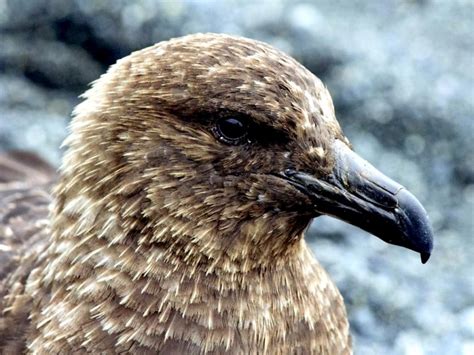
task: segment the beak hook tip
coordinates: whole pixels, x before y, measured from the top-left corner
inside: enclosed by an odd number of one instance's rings
[[[431,255],[431,253],[427,252],[421,252],[420,255],[422,264],[426,264],[426,263],[429,259]]]

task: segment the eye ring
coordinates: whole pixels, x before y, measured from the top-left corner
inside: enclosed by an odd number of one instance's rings
[[[231,117],[222,117],[217,120],[212,130],[216,137],[221,141],[227,144],[234,145],[239,145],[248,142],[248,126],[247,122],[243,119],[239,117],[229,116]]]

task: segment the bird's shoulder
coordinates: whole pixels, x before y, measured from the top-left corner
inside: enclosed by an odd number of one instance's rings
[[[48,223],[48,207],[51,200],[50,190],[55,178],[55,171],[53,167],[33,153],[18,151],[0,154],[0,296],[10,274],[17,269],[20,261],[25,253],[34,253],[40,245],[45,243]]]

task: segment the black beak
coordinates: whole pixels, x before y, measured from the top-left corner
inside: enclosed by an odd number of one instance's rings
[[[313,202],[316,213],[329,215],[354,225],[380,238],[386,242],[408,248],[420,253],[422,263],[426,263],[430,256],[433,246],[433,234],[426,211],[417,199],[401,185],[384,175],[374,167],[355,153],[345,144],[338,140],[334,140],[333,151],[335,155],[335,165],[331,174],[321,178],[316,178],[309,174],[289,169],[284,172],[285,177],[290,183],[308,196]]]

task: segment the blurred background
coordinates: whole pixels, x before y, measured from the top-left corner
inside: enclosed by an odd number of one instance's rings
[[[197,32],[224,32],[266,41],[295,57],[326,83],[333,96],[337,115],[345,132],[358,152],[385,173],[409,188],[425,205],[433,222],[436,238],[435,250],[428,264],[422,266],[416,253],[386,244],[355,228],[326,217],[318,218],[308,231],[308,238],[317,257],[336,281],[346,301],[354,338],[355,354],[396,354],[417,355],[474,354],[474,232],[473,228],[474,186],[473,114],[474,98],[474,2],[470,0],[404,0],[362,1],[322,0],[307,2],[285,0],[263,1],[154,1],[99,0],[95,1],[31,0],[0,0],[0,150],[19,148],[35,151],[53,164],[58,165],[61,157],[60,144],[66,134],[72,108],[79,102],[78,95],[110,65],[130,52],[169,38]]]

